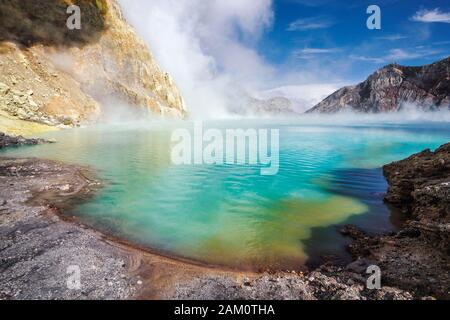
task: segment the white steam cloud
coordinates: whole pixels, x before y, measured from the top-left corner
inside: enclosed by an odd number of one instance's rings
[[[185,99],[192,115],[204,118],[225,116],[227,108],[239,94],[244,85],[250,87],[255,85],[255,79],[267,79],[273,75],[274,69],[257,52],[254,47],[264,30],[272,24],[273,14],[271,0],[207,0],[172,0],[150,1],[119,0],[126,18],[137,30],[139,34],[146,41],[159,64],[173,76]]]
[[[381,113],[376,114],[368,113],[362,113],[347,111],[334,114],[304,114],[295,119],[296,123],[314,124],[327,125],[358,125],[373,124],[383,126],[389,124],[420,124],[424,125],[427,123],[450,123],[450,109],[442,109],[435,111],[425,111],[421,108],[412,104],[404,104],[399,112]]]
[[[269,31],[275,20],[272,0],[153,0],[146,1],[129,0],[119,0],[125,17],[147,44],[159,65],[173,77],[185,100],[192,118],[222,118],[231,117],[227,110],[234,110],[238,107],[246,108],[248,95],[262,99],[282,96],[291,100],[297,113],[305,111],[342,86],[349,84],[347,80],[339,78],[336,68],[348,68],[350,64],[334,62],[330,70],[326,69],[322,60],[290,60],[280,65],[275,65],[267,61],[257,50],[258,44],[264,33]],[[389,119],[399,117],[399,121],[407,116],[409,120],[425,118],[431,121],[440,116],[447,120],[447,113],[437,115],[409,110],[398,114],[398,116],[386,115]],[[324,55],[324,49],[303,49],[303,53]],[[366,115],[357,114],[354,118],[363,119]],[[352,119],[354,114],[345,116],[344,119]],[[312,120],[315,116],[304,117]]]
[[[255,97],[262,99],[269,99],[272,97],[284,97],[288,99],[292,102],[294,110],[298,113],[303,113],[318,103],[337,90],[346,85],[343,83],[329,84],[311,83],[309,84],[303,84],[282,86],[259,92]]]

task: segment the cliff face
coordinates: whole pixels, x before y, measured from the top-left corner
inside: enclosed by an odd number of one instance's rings
[[[425,110],[448,109],[450,106],[450,57],[432,64],[420,67],[410,67],[393,64],[387,66],[377,71],[373,74],[365,81],[355,86],[345,87],[332,94],[309,111],[307,112],[332,113],[346,110],[360,112],[373,113],[399,111],[403,105],[409,103],[413,104]]]
[[[121,101],[143,111],[147,110],[154,114],[181,117],[185,114],[184,104],[180,93],[168,74],[160,69],[145,44],[126,22],[115,0],[79,0],[75,1],[61,0],[0,0],[0,130],[9,121],[28,121],[49,125],[75,125],[98,120],[104,113],[113,112],[108,109],[108,103]],[[69,15],[66,11],[69,4],[77,4],[81,9],[81,30],[70,30],[65,26]]]

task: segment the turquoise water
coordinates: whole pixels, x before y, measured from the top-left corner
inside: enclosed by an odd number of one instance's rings
[[[386,186],[380,167],[384,164],[400,159],[427,148],[435,148],[450,140],[450,129],[448,123],[408,124],[321,125],[281,121],[236,121],[229,122],[208,122],[204,126],[218,128],[275,128],[280,130],[280,165],[278,175],[262,177],[259,165],[202,165],[180,166],[173,165],[170,158],[171,132],[179,124],[156,122],[69,130],[47,134],[45,137],[56,139],[57,143],[2,151],[1,155],[42,157],[91,166],[98,170],[99,177],[106,181],[106,186],[92,199],[75,207],[71,213],[88,223],[135,243],[160,252],[208,263],[243,268],[297,268],[323,254],[343,254],[345,241],[336,230],[336,224],[355,223],[370,232],[384,232],[395,228],[395,217],[382,201]]]

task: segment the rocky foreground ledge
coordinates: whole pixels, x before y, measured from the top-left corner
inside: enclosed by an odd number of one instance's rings
[[[100,185],[89,168],[44,160],[0,158],[0,299],[309,299],[388,299],[449,298],[449,250],[448,245],[449,181],[450,148],[447,144],[434,153],[427,151],[385,167],[385,173],[391,187],[385,199],[403,209],[410,219],[397,234],[369,236],[349,225],[341,231],[355,240],[348,248],[356,260],[347,266],[324,265],[309,272],[245,273],[202,266],[157,255],[121,243],[62,215],[74,201],[81,201],[98,190]],[[372,291],[366,287],[367,266],[376,264],[381,268],[382,289]],[[82,286],[78,289],[68,288],[67,283],[71,275],[70,266],[79,266]]]
[[[98,186],[96,181],[88,178],[89,171],[82,167],[64,165],[56,162],[33,159],[20,159],[0,158],[0,299],[74,299],[93,298],[116,299],[129,297],[134,291],[132,283],[136,284],[136,280],[124,275],[125,264],[128,260],[126,253],[106,244],[96,233],[79,225],[65,221],[59,217],[59,208],[66,207],[70,202],[87,196]],[[69,290],[67,285],[71,265],[80,267],[83,286],[81,290]]]

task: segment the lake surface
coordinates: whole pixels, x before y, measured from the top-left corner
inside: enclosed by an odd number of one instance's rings
[[[204,127],[219,128],[257,128],[280,129],[280,161],[278,175],[261,176],[259,165],[200,165],[178,166],[171,163],[171,132],[180,125],[190,128],[191,124],[156,122],[103,126],[50,133],[43,137],[56,139],[58,143],[2,151],[0,155],[49,158],[72,163],[89,165],[98,170],[99,177],[106,181],[106,186],[92,199],[75,207],[71,213],[95,227],[112,233],[129,241],[163,253],[207,263],[249,269],[269,268],[284,269],[296,269],[322,255],[338,255],[345,258],[344,248],[346,241],[336,230],[336,225],[353,223],[372,233],[385,232],[395,229],[396,217],[382,202],[387,186],[382,174],[381,166],[427,148],[433,149],[450,141],[450,127],[448,123],[397,124],[393,123],[341,124],[313,124],[302,121],[237,121],[205,122]]]

